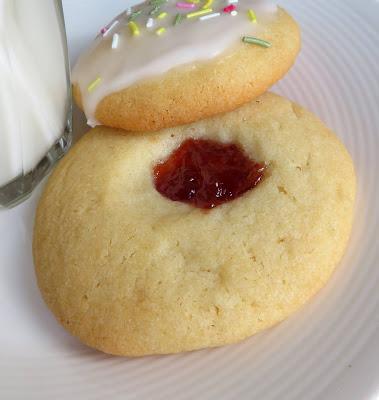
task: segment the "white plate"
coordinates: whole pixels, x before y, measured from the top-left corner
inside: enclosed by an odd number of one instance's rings
[[[17,209],[0,212],[0,399],[204,399],[313,400],[358,400],[379,399],[379,239],[379,189],[378,180],[379,160],[379,2],[373,0],[357,1],[303,0],[282,2],[300,22],[303,30],[303,50],[295,67],[285,79],[276,86],[275,90],[301,103],[317,114],[338,133],[352,154],[357,168],[359,187],[355,225],[347,253],[328,286],[297,314],[278,326],[238,345],[180,355],[132,360],[107,356],[84,347],[60,328],[42,302],[35,284],[31,253],[32,221],[38,193]],[[126,0],[64,0],[72,60],[83,49],[98,28],[128,4]],[[83,131],[83,123],[77,121],[76,132]]]

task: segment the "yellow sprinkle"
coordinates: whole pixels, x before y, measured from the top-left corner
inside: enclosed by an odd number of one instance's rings
[[[160,36],[161,35],[166,32],[166,29],[163,27],[160,28],[156,30],[156,34]]]
[[[256,23],[257,23],[257,18],[255,12],[251,9],[249,9],[248,12],[248,16],[251,22]]]
[[[193,18],[199,16],[201,16],[212,12],[213,10],[209,8],[208,9],[204,9],[187,14],[187,18]]]
[[[128,25],[133,36],[138,36],[140,35],[140,31],[139,27],[137,23],[133,21],[130,21],[128,24]]]
[[[186,0],[187,4],[188,3],[198,4],[200,0]]]
[[[87,89],[88,89],[88,92],[92,92],[101,82],[103,80],[99,77],[97,78],[89,85]]]
[[[207,1],[202,8],[202,9],[206,9],[210,7],[212,5],[213,1],[214,0],[207,0]]]
[[[158,19],[162,19],[166,17],[168,15],[167,12],[164,12],[160,13],[157,17]]]

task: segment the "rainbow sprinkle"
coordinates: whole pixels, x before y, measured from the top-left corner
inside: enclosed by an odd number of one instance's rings
[[[204,21],[219,17],[228,18],[228,15],[233,17],[238,16],[240,0],[179,0],[175,2],[174,0],[149,0],[135,7],[129,7],[125,11],[128,26],[133,37],[140,36],[142,32],[147,34],[157,24],[155,32],[159,36],[166,32],[167,29],[172,29],[166,24],[160,24],[157,20],[162,20],[172,16],[171,23],[174,27],[189,19]],[[243,36],[242,40],[247,43],[253,43],[265,47],[270,47],[271,43],[247,36]],[[106,37],[120,22],[116,20],[108,26],[101,29],[101,36]],[[244,8],[247,17],[252,23],[257,24],[258,20],[257,16],[254,10]],[[112,43],[112,49],[118,48],[120,36],[113,36]],[[172,7],[178,9],[178,13],[172,14]],[[143,32],[140,27],[144,27]]]
[[[128,23],[128,25],[133,36],[138,36],[140,35],[140,31],[139,27],[137,23],[133,21],[132,21]]]
[[[142,10],[137,10],[139,11],[132,12],[129,17],[129,22],[132,21],[133,21],[142,14]]]
[[[152,32],[152,28],[156,27],[154,31],[157,36],[161,36],[169,29],[171,29],[169,25],[157,22],[172,16],[170,24],[174,27],[190,19],[205,21],[215,18],[224,18],[238,16],[239,0],[180,0],[176,2],[171,0],[169,5],[178,9],[178,13],[171,15],[172,8],[167,8],[168,0],[150,0],[141,5],[127,8],[124,14],[127,20],[127,24],[133,37],[140,36],[142,32],[145,33]],[[273,46],[270,42],[251,36],[246,35],[241,38],[244,43],[254,44],[266,48]],[[119,20],[115,20],[107,26],[101,29],[100,33],[104,38],[116,29],[117,25],[122,25]],[[111,44],[111,49],[118,49],[121,38],[120,29],[113,34]],[[246,10],[246,17],[254,24],[258,24],[258,18],[255,11],[251,8]],[[101,82],[101,78],[98,78],[88,86],[88,90],[92,92]],[[140,27],[144,27],[143,32]]]
[[[155,17],[160,11],[161,6],[155,6],[149,13],[150,16]]]
[[[243,35],[242,40],[244,43],[255,44],[265,48],[269,48],[273,45],[270,42],[266,41],[265,40],[250,36],[244,36]]]
[[[150,17],[149,17],[146,23],[146,28],[148,28],[148,29],[153,27],[154,25],[154,19]]]
[[[109,33],[110,32],[120,23],[118,22],[120,21],[116,20],[112,22],[111,25],[107,26],[108,27],[103,27],[100,32],[103,36],[104,37],[106,37]]]
[[[207,14],[211,13],[213,10],[209,8],[208,9],[204,9],[194,12],[190,13],[185,16],[188,18],[193,18]]]
[[[119,23],[118,19],[117,21],[116,19],[109,27],[108,29],[107,27],[105,34],[104,32],[104,36],[105,36],[115,28]]]
[[[90,93],[98,87],[102,81],[103,80],[99,77],[97,77],[94,81],[90,83],[87,89],[89,93]]]
[[[203,5],[202,9],[206,9],[210,8],[213,3],[213,0],[207,0],[205,4]]]
[[[216,13],[215,13],[204,15],[199,18],[201,20],[205,20],[213,18],[218,17],[222,14],[218,12]]]
[[[226,13],[231,13],[231,12],[236,10],[236,6],[233,4],[228,5],[230,6],[224,7],[223,11]]]
[[[151,0],[149,3],[150,6],[161,6],[165,3],[167,3],[167,0]]]
[[[117,49],[119,44],[119,40],[120,38],[119,34],[115,33],[113,36],[112,41],[112,49]]]
[[[158,29],[157,28],[156,33],[159,37],[160,36],[166,32],[166,29],[163,27],[162,27]]]
[[[176,5],[177,8],[184,9],[192,9],[196,8],[196,4],[187,2],[177,2]]]
[[[257,23],[257,18],[255,12],[251,9],[249,9],[248,12],[248,16],[250,20],[254,23]]]
[[[173,25],[175,26],[179,24],[183,21],[185,16],[183,15],[185,14],[181,14],[180,13],[176,14],[174,21],[174,24]]]

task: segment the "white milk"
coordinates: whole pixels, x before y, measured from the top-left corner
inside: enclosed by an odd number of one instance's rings
[[[45,155],[55,142],[63,134],[67,120],[67,84],[65,50],[59,17],[56,7],[56,2],[52,0],[0,0],[0,161],[0,187],[4,185],[23,173],[29,173]]]

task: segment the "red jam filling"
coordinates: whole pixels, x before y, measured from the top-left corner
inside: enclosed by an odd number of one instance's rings
[[[157,164],[154,169],[155,186],[157,191],[165,197],[174,201],[179,201],[190,204],[195,207],[205,209],[210,209],[237,198],[255,187],[262,179],[265,169],[265,165],[250,159],[241,148],[234,144],[226,144],[210,140],[196,139],[188,139],[177,149],[173,152],[165,162]]]

